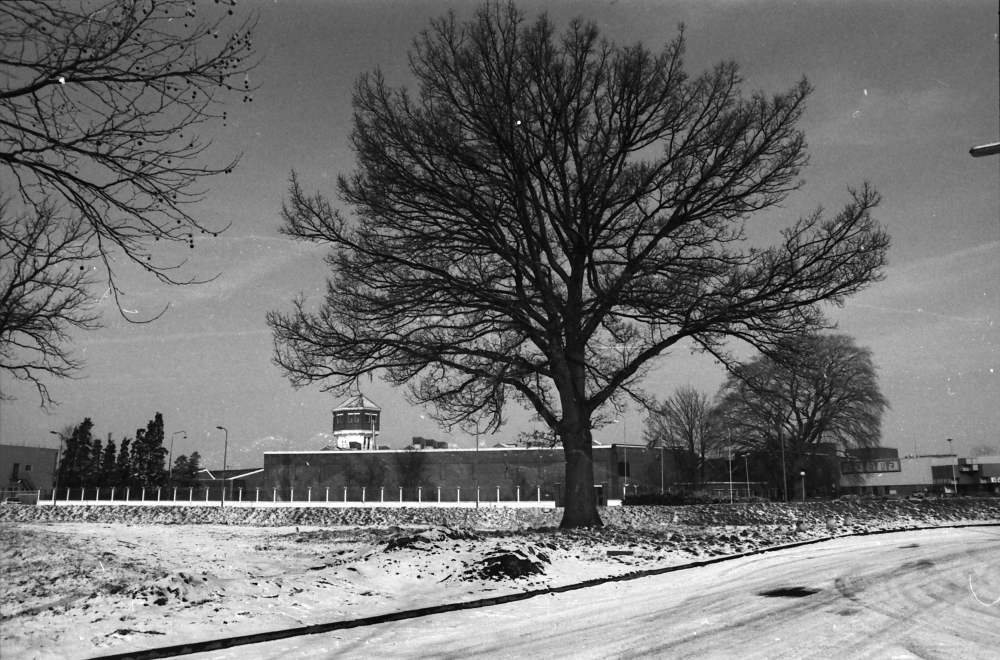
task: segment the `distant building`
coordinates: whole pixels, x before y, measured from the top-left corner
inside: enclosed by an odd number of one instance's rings
[[[477,487],[482,498],[512,500],[517,497],[552,500],[565,480],[565,457],[562,447],[525,447],[455,448],[423,438],[414,438],[414,442],[423,441],[423,449],[412,444],[408,449],[345,451],[286,451],[264,452],[263,491],[276,491],[279,500],[295,491],[299,500],[308,490],[314,499],[360,499],[364,487],[366,499],[377,499],[383,494],[395,500],[401,487],[410,491],[421,488],[424,496],[432,500],[441,487],[443,501],[475,499]],[[648,449],[643,445],[605,445],[593,447],[594,481],[601,500],[620,499],[624,492],[659,490],[661,485],[672,486],[678,478],[671,453]]]
[[[2,444],[0,448],[0,489],[6,492],[34,491],[52,489],[55,479],[58,450],[53,448],[22,446]]]
[[[380,419],[381,409],[368,398],[359,393],[346,399],[332,411],[332,432],[336,440],[336,448],[341,449],[375,449],[377,445],[376,441],[380,430]]]

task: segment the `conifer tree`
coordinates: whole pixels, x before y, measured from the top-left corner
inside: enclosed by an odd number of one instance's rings
[[[125,488],[132,485],[132,467],[130,445],[132,440],[126,437],[122,441],[116,461],[115,476],[115,482],[113,485],[121,488]]]
[[[80,488],[84,482],[83,475],[87,474],[87,469],[90,462],[92,422],[88,417],[78,426],[74,430],[70,437],[66,438],[63,456],[59,470],[59,483],[61,488]]]
[[[175,459],[172,470],[172,481],[174,485],[181,486],[187,486],[188,460],[187,455],[180,455]]]
[[[149,421],[146,429],[137,429],[132,458],[134,473],[139,486],[152,488],[164,485],[167,479],[167,472],[165,468],[165,460],[169,451],[163,447],[164,429],[163,419],[161,413],[156,413],[154,419]]]
[[[99,437],[93,439],[87,463],[87,471],[84,477],[84,483],[85,487],[102,487],[102,472],[103,442]]]
[[[116,444],[112,438],[112,434],[109,431],[101,461],[101,481],[99,485],[102,487],[114,487],[116,483]]]

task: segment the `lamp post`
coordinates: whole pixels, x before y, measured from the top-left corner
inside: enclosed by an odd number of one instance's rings
[[[802,501],[805,502],[806,496],[806,490],[805,479],[806,473],[803,471],[801,471],[800,474],[802,482]]]
[[[225,427],[217,426],[216,428],[220,430],[224,430],[225,434],[224,454],[224,458],[223,479],[224,479],[223,490],[222,505],[221,503],[220,508],[224,507],[225,491],[225,482],[227,467],[227,459],[228,437],[228,431]]]
[[[730,499],[730,503],[733,504],[733,491],[732,468],[731,434],[731,429],[728,434],[727,449],[729,465],[729,479]]]
[[[63,435],[55,431],[50,431],[51,434],[57,435],[60,441],[59,448],[56,459],[55,477],[54,486],[53,504],[55,504],[57,500],[56,494],[58,489],[59,471],[60,464],[63,445]]]
[[[747,455],[744,455],[745,467],[746,484],[747,490],[747,494],[748,500],[751,495],[750,491],[749,482],[749,475]]]
[[[172,481],[172,470],[173,464],[172,459],[172,455],[174,436],[179,433],[183,433],[186,440],[187,438],[186,431],[178,431],[173,433],[171,437],[171,441],[170,456],[168,460],[168,465],[169,473],[168,478]]]
[[[781,443],[782,469],[783,475],[783,501],[788,502],[787,491],[787,474],[785,456],[785,452],[783,435],[779,428],[779,440]]]
[[[955,461],[952,461],[951,465],[952,469],[953,483],[953,494],[957,496],[957,481],[955,469]],[[954,457],[955,455],[952,448],[953,439],[949,438],[946,440],[949,444],[949,454]]]

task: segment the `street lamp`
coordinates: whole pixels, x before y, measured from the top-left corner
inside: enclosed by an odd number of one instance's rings
[[[169,473],[168,478],[172,480],[172,470],[173,464],[172,459],[172,455],[174,436],[179,433],[183,433],[186,440],[187,438],[186,431],[177,431],[172,434],[171,439],[170,458],[169,456],[168,463]]]
[[[953,494],[957,496],[957,482],[955,468],[955,462],[952,462],[951,467],[952,467],[953,485]],[[949,444],[949,454],[954,457],[955,455],[952,449],[952,445],[953,439],[949,438],[946,440]]]
[[[224,507],[225,491],[225,482],[227,467],[227,459],[228,437],[228,431],[225,427],[217,426],[217,429],[225,431],[224,458],[223,479],[224,479],[223,490],[222,505],[221,503],[220,508]],[[231,498],[231,492],[230,495]]]
[[[747,455],[745,453],[744,457],[745,463],[745,472],[746,480],[747,494],[748,500],[751,495],[750,491],[749,480],[749,475]]]
[[[732,468],[732,461],[731,438],[731,429],[728,434],[727,451],[728,455],[729,467],[729,479],[730,499],[730,503],[733,504],[733,491]]]
[[[805,502],[806,496],[806,488],[805,479],[806,473],[803,471],[801,471],[800,474],[802,481],[802,501]]]
[[[57,497],[56,493],[58,489],[59,472],[63,443],[63,435],[55,431],[50,431],[50,433],[58,436],[60,441],[59,448],[56,459],[55,479],[54,486],[53,504],[55,504]]]

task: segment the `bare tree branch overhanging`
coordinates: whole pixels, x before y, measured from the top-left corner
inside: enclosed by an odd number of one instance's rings
[[[212,142],[199,134],[209,121],[224,125],[228,116],[221,103],[225,96],[251,101],[253,88],[248,75],[255,65],[251,45],[255,14],[233,27],[235,0],[196,9],[195,3],[181,0],[11,0],[0,3],[0,181],[3,193],[30,212],[51,203],[84,220],[93,231],[91,238],[105,264],[109,286],[118,294],[109,253],[115,249],[166,283],[193,283],[176,272],[183,263],[158,260],[151,245],[159,240],[191,244],[199,233],[216,233],[225,228],[205,226],[192,214],[191,205],[204,197],[206,178],[233,171],[239,157],[212,166],[204,161]]]
[[[804,79],[776,96],[740,94],[742,80],[735,64],[725,62],[694,78],[683,72],[684,32],[657,54],[640,45],[620,47],[602,40],[595,25],[575,20],[560,37],[545,16],[530,25],[512,4],[487,3],[464,25],[450,14],[419,36],[410,60],[417,92],[392,88],[379,70],[360,78],[354,93],[354,128],[351,138],[358,170],[338,179],[339,200],[354,210],[347,218],[321,195],[307,195],[294,175],[282,215],[285,234],[332,246],[326,300],[315,313],[299,298],[290,313],[269,313],[278,364],[296,386],[321,381],[327,389],[346,390],[360,377],[377,373],[394,385],[407,385],[411,401],[432,406],[439,421],[451,425],[482,418],[495,430],[509,401],[527,406],[560,437],[567,458],[565,526],[601,525],[593,497],[592,432],[623,395],[643,398],[639,383],[660,354],[681,341],[730,361],[725,342],[736,337],[770,353],[803,333],[827,326],[818,304],[841,301],[881,278],[889,239],[871,215],[880,197],[868,184],[851,192],[851,201],[831,220],[817,212],[787,229],[780,245],[762,249],[744,247],[744,223],[756,213],[775,207],[800,186],[799,173],[806,161],[805,138],[796,127],[811,87]]]
[[[67,348],[70,327],[88,330],[98,327],[99,314],[88,290],[94,282],[93,262],[97,256],[90,239],[93,229],[78,216],[63,219],[50,203],[40,204],[35,211],[14,215],[9,201],[0,199],[0,371],[36,386],[43,408],[53,403],[44,380],[51,377],[66,378],[77,375],[80,365]],[[10,400],[10,393],[0,392],[0,399]]]
[[[746,451],[765,454],[772,469],[772,481],[786,489],[785,477],[815,466],[824,460],[818,446],[822,443],[832,443],[841,453],[853,449],[879,447],[881,442],[881,418],[890,405],[881,392],[870,349],[857,347],[852,338],[845,335],[811,335],[802,339],[798,346],[775,358],[760,356],[734,368],[717,396],[717,413],[724,428],[731,432],[734,445]]]

